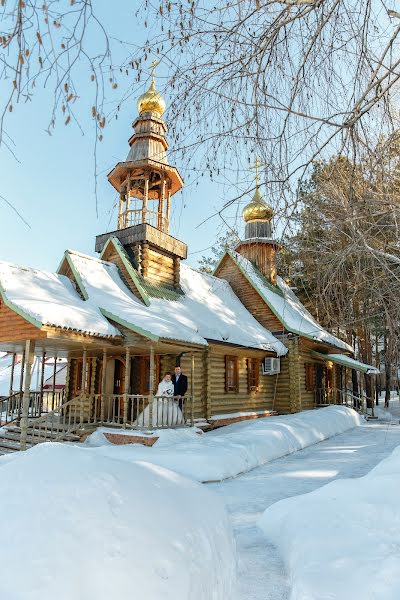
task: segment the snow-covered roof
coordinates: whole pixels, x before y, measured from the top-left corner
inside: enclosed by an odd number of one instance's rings
[[[98,306],[105,316],[144,335],[177,340],[206,345],[208,339],[271,351],[281,355],[287,352],[286,347],[267,330],[259,324],[238,299],[229,284],[225,281],[196,271],[185,265],[181,265],[181,286],[184,293],[177,301],[151,297],[148,307],[139,301],[126,286],[120,278],[118,270],[114,264],[74,252],[68,251],[65,255],[85,295]]]
[[[162,311],[158,311],[146,306],[136,298],[123,282],[120,277],[116,265],[102,260],[71,251],[67,251],[65,255],[78,281],[89,301],[95,304],[105,316],[147,337],[173,339],[207,346],[206,340],[198,333],[196,328],[188,326],[184,322],[169,320]]]
[[[240,301],[227,281],[195,270],[181,263],[180,284],[184,294],[180,300],[173,302],[156,298],[151,298],[151,309],[160,312],[175,322],[181,322],[192,328],[197,328],[200,334],[206,339],[273,351],[280,355],[287,353],[287,348],[256,320]]]
[[[334,362],[343,366],[360,371],[369,375],[376,374],[380,373],[379,369],[373,366],[347,356],[342,354],[324,354],[317,352],[313,352],[314,355],[325,360]]]
[[[228,250],[228,253],[248,280],[288,331],[305,337],[318,342],[323,342],[349,352],[353,352],[353,348],[348,344],[331,334],[322,327],[307,310],[283,279],[278,276],[276,288],[267,282],[255,266],[246,258],[236,252]]]
[[[45,325],[59,327],[98,336],[110,337],[119,336],[120,332],[105,318],[95,304],[82,300],[76,291],[71,281],[65,276],[44,271],[17,266],[4,261],[0,261],[0,293],[5,305],[39,328]]]

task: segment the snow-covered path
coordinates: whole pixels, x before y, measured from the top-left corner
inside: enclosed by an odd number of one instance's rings
[[[289,595],[289,584],[281,561],[275,547],[271,545],[256,525],[257,520],[268,506],[284,498],[309,492],[337,478],[362,476],[392,452],[394,448],[400,444],[400,425],[374,424],[357,428],[315,445],[257,468],[248,473],[217,484],[209,484],[211,488],[224,498],[234,526],[239,560],[239,575],[240,579],[239,600],[286,600]]]

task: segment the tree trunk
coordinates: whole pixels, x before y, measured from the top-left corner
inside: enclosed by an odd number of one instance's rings
[[[389,406],[390,397],[391,379],[391,364],[389,360],[388,344],[387,335],[385,333],[384,340],[385,363],[385,407],[388,408]]]
[[[391,365],[387,357],[385,359],[385,407],[388,408],[389,406],[390,397],[391,385]]]

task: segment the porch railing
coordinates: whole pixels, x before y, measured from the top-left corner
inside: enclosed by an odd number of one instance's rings
[[[103,396],[99,394],[89,398],[89,415],[88,422],[97,425],[110,425],[121,426],[136,429],[171,428],[192,426],[194,421],[193,410],[193,399],[190,395],[181,398],[166,396],[155,396],[152,403],[149,402],[149,396],[139,395],[113,395]]]
[[[87,396],[83,395],[72,399],[58,407],[54,410],[39,417],[29,419],[26,436],[29,443],[41,443],[41,442],[74,439],[73,434],[89,429],[93,426],[108,426],[133,429],[134,430],[148,430],[164,428],[175,428],[192,426],[194,422],[193,407],[193,399],[190,395],[182,398],[162,397],[154,397],[151,404],[148,396],[136,395]]]
[[[357,396],[349,389],[322,388],[315,390],[315,407],[321,407],[336,404],[345,405],[355,409],[367,413],[367,396],[363,393]]]
[[[42,414],[52,412],[62,405],[64,401],[64,390],[60,391],[56,391],[30,392],[30,398],[28,412],[28,418],[39,418]],[[0,399],[0,425],[3,426],[20,419],[22,415],[22,410],[23,394],[18,391],[7,397]]]

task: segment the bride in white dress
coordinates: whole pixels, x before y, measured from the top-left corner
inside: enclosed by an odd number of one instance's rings
[[[151,425],[153,427],[161,426],[165,427],[169,427],[183,423],[183,416],[178,404],[174,399],[174,387],[171,373],[167,372],[159,384],[153,401]],[[149,426],[149,407],[147,406],[143,412],[139,416],[137,420],[137,425],[142,426]]]

